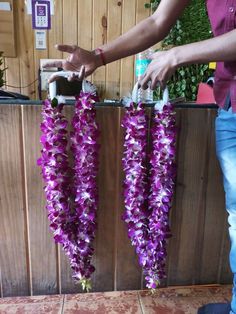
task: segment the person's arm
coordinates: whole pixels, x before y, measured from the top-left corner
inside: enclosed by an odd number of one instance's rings
[[[154,44],[162,40],[168,33],[190,0],[162,0],[154,14],[144,20],[132,28],[126,33],[120,36],[114,40],[100,47],[102,50],[102,56],[96,51],[88,51],[76,46],[64,45],[57,45],[58,50],[69,53],[69,55],[67,59],[63,61],[51,62],[47,62],[43,67],[60,67],[65,70],[81,72],[80,77],[87,76],[94,72],[95,69],[103,65],[103,63],[109,63],[128,56],[135,54],[148,48]],[[51,77],[51,81],[55,79],[55,77]]]
[[[143,51],[148,48],[164,39],[169,32],[172,26],[174,25],[186,6],[187,6],[190,0],[163,0],[160,4],[155,12],[149,17],[142,21],[127,32],[113,41],[101,47],[103,51],[106,62],[109,63],[114,61],[137,53]]]
[[[154,53],[152,57],[153,60],[149,66],[141,81],[140,82],[140,86],[145,89],[147,86],[149,81],[151,81],[151,88],[154,89],[159,83],[163,89],[167,82],[178,67],[189,64],[203,63],[207,63],[211,61],[236,61],[236,29],[217,37],[210,39],[202,41],[181,46],[175,47],[167,51],[162,51]]]

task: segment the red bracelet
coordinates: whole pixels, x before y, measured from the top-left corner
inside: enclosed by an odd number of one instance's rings
[[[104,53],[102,49],[100,48],[96,48],[95,51],[96,55],[99,55],[101,59],[103,65],[107,65],[106,64]]]

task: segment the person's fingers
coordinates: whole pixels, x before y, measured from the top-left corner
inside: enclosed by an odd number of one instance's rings
[[[85,66],[82,66],[80,70],[81,71],[75,72],[71,72],[69,75],[67,72],[66,76],[67,75],[66,77],[68,80],[69,81],[79,80],[80,81],[84,79],[85,77]],[[50,77],[48,81],[48,83],[50,83],[54,81],[59,79],[60,78],[64,76],[62,76],[57,73],[53,73]],[[61,73],[63,73],[62,71]]]
[[[67,80],[70,82],[76,80],[76,76],[74,72],[73,72],[68,76]]]
[[[144,89],[144,90],[148,88],[148,82],[151,80],[150,75],[144,75],[142,79],[141,79],[139,83],[142,89]]]
[[[52,83],[53,81],[57,80],[62,76],[60,76],[55,73],[54,73],[49,77],[48,82],[48,83]]]
[[[79,79],[82,80],[85,78],[85,66],[82,66],[79,73]]]
[[[74,53],[78,47],[75,45],[68,45],[58,44],[54,47],[60,51],[70,53]]]
[[[56,67],[57,68],[64,68],[65,64],[66,65],[64,60],[57,60],[55,61],[51,61],[45,62],[42,66],[42,68]],[[75,52],[78,47],[74,45],[62,45],[60,44],[55,46],[57,49],[63,52],[71,53]]]
[[[42,64],[42,68],[46,68],[50,67],[61,68],[63,67],[63,61],[61,61],[57,60],[59,61],[54,61],[46,62]]]
[[[160,81],[159,84],[160,82],[160,86],[162,90],[163,92],[166,87],[166,81]]]
[[[72,81],[76,80],[81,81],[85,78],[85,66],[82,66],[79,72],[71,72],[70,76],[68,77],[68,81]]]
[[[160,83],[157,77],[151,82],[150,88],[153,90],[159,85],[160,85]]]

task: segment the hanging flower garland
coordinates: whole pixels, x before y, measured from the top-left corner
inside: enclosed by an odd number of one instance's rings
[[[124,194],[125,212],[123,216],[124,221],[127,223],[128,229],[128,235],[131,240],[132,245],[135,247],[139,260],[139,264],[144,267],[147,259],[146,252],[146,245],[148,221],[146,206],[146,201],[148,196],[147,191],[147,173],[146,169],[147,155],[147,118],[144,107],[141,103],[135,104],[137,103],[132,102],[127,109],[121,126],[125,128],[125,132],[124,151],[122,160],[124,173],[125,173],[124,190]]]
[[[98,199],[97,193],[96,178],[98,166],[98,147],[97,143],[98,133],[98,128],[95,121],[95,111],[92,104],[98,99],[90,92],[81,92],[79,97],[76,98],[75,113],[72,123],[74,130],[71,135],[72,149],[75,155],[74,165],[73,170],[69,165],[67,148],[68,144],[66,126],[67,128],[68,122],[62,113],[63,105],[60,97],[58,101],[55,97],[52,101],[48,100],[44,101],[42,113],[43,119],[41,126],[42,135],[41,140],[42,145],[41,158],[38,159],[38,163],[42,168],[42,174],[46,185],[44,189],[46,195],[48,215],[50,222],[50,226],[53,231],[55,242],[62,244],[64,250],[70,261],[70,265],[73,271],[73,277],[82,284],[83,289],[89,291],[91,288],[91,275],[95,269],[91,264],[91,260],[93,252],[92,242],[94,238],[94,234],[96,227],[96,214]]]
[[[81,92],[80,96],[76,98],[75,115],[72,121],[73,131],[71,135],[71,149],[74,155],[74,168],[69,166],[67,148],[68,144],[66,127],[69,124],[62,113],[63,103],[46,100],[43,104],[43,121],[41,128],[42,157],[37,162],[41,166],[44,180],[46,184],[45,189],[50,226],[53,231],[55,242],[61,243],[70,260],[73,276],[88,291],[91,287],[91,276],[95,269],[91,262],[94,250],[92,244],[95,236],[98,195],[96,180],[98,169],[98,129],[95,119],[95,111],[92,104],[97,100],[90,92]],[[140,264],[143,268],[148,288],[155,289],[165,274],[166,247],[168,238],[170,237],[169,214],[174,187],[175,171],[175,144],[176,130],[172,104],[166,104],[163,108],[156,110],[151,132],[153,149],[150,160],[150,193],[148,198],[146,165],[147,159],[147,118],[142,104],[131,103],[126,112],[122,125],[125,129],[125,136],[123,164],[125,175],[124,190],[126,211],[123,217],[128,226],[128,234],[137,252]],[[147,211],[147,199],[149,204]]]
[[[96,98],[89,93],[81,92],[80,96],[76,98],[75,110],[75,114],[72,121],[72,125],[74,130],[71,134],[71,147],[74,157],[74,176],[75,210],[75,215],[73,223],[75,229],[76,239],[76,244],[74,247],[74,252],[73,257],[71,260],[72,269],[74,270],[74,278],[80,281],[87,290],[91,287],[90,281],[91,275],[95,269],[91,262],[92,257],[94,250],[92,245],[95,237],[96,221],[98,202],[98,191],[96,179],[98,171],[98,153],[99,145],[97,144],[99,132],[98,131],[98,126],[95,120],[96,113],[93,105],[95,102]]]
[[[167,241],[171,236],[169,224],[169,217],[174,191],[176,172],[175,155],[176,157],[176,132],[174,107],[171,103],[167,103],[160,109],[154,110],[153,124],[151,129],[152,149],[150,160],[150,182],[149,207],[149,225],[148,223],[149,237],[147,247],[147,254],[149,257],[149,266],[148,270],[144,272],[148,288],[155,289],[160,283],[160,279],[165,278],[165,266],[167,254]]]
[[[163,108],[155,110],[155,114],[151,131],[152,141],[152,152],[150,160],[150,177],[149,175],[150,194],[148,198],[149,204],[149,211],[144,209],[148,206],[145,202],[147,198],[147,177],[146,161],[147,121],[144,109],[142,104],[131,103],[129,108],[126,111],[122,125],[125,129],[125,137],[123,161],[123,167],[125,175],[124,189],[125,209],[124,219],[128,226],[128,234],[131,239],[131,243],[135,246],[139,259],[139,263],[143,268],[147,287],[153,289],[159,285],[160,279],[164,277],[165,273],[166,246],[167,240],[170,236],[169,219],[169,212],[174,189],[175,169],[175,145],[176,133],[174,112],[172,104],[166,104]]]
[[[68,161],[67,146],[68,143],[67,138],[67,133],[66,129],[68,122],[62,113],[63,105],[65,104],[61,103],[54,107],[49,99],[43,102],[43,108],[42,112],[43,120],[41,124],[41,131],[42,133],[40,141],[43,147],[41,151],[41,158],[38,159],[37,163],[42,169],[42,175],[46,185],[44,189],[47,201],[46,208],[48,211],[48,216],[50,223],[50,227],[54,234],[55,242],[62,244],[64,249],[67,250],[69,246],[70,237],[72,236],[72,230],[68,227],[68,222],[70,219],[70,194],[71,176],[72,170],[69,165]]]

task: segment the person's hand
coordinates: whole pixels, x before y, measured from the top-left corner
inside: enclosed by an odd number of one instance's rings
[[[86,77],[94,72],[98,66],[100,66],[99,62],[100,60],[98,55],[96,55],[94,51],[90,51],[86,50],[74,45],[56,45],[56,48],[60,51],[69,53],[68,57],[65,60],[61,61],[47,62],[43,64],[43,68],[52,67],[62,68],[66,71],[72,71],[71,76],[67,79],[70,81],[75,79],[82,80]],[[49,80],[49,83],[59,78],[56,75],[52,75]]]
[[[149,82],[151,82],[150,86],[152,90],[153,89],[154,89],[158,86],[159,86],[164,90],[165,87],[167,82],[173,74],[177,68],[176,64],[176,60],[174,50],[174,48],[171,49],[167,51],[159,51],[155,53],[151,56],[152,61],[149,65],[145,73],[139,82],[139,86],[143,89],[147,89]]]

